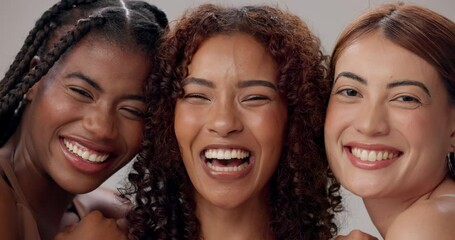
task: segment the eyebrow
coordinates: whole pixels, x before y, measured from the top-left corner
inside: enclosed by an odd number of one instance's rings
[[[244,88],[254,86],[262,86],[272,88],[273,90],[277,90],[277,87],[272,83],[268,81],[262,80],[247,80],[239,82],[238,87],[240,88]],[[192,77],[190,77],[183,80],[182,83],[183,86],[190,84],[197,84],[209,87],[210,88],[215,88],[215,84],[205,79]]]
[[[94,88],[98,91],[100,92],[104,92],[104,88],[103,90],[100,85],[87,76],[79,72],[76,72],[66,75],[66,78],[76,78],[84,81]],[[145,102],[145,97],[140,95],[134,95],[130,94],[128,95],[122,96],[122,99],[126,99],[142,101]]]
[[[334,81],[335,84],[340,77],[344,77],[351,78],[349,79],[355,80],[365,85],[367,85],[367,81],[361,77],[351,72],[345,72],[347,71],[343,72],[342,72],[337,75]]]
[[[182,85],[185,86],[189,84],[196,84],[205,86],[211,88],[215,88],[215,84],[214,83],[204,79],[200,78],[192,77],[187,77],[189,78],[185,78],[182,82]]]
[[[431,96],[429,89],[422,82],[411,80],[398,80],[391,83],[387,84],[387,89],[390,89],[395,87],[404,86],[415,86],[421,88],[430,98]],[[337,75],[337,76],[334,81],[334,83],[341,77],[346,77],[357,81],[363,84],[367,85],[367,81],[361,77],[351,72],[342,72]]]
[[[415,86],[421,88],[430,98],[431,96],[430,92],[428,89],[422,82],[411,80],[399,80],[401,81],[396,81],[388,84],[387,87],[389,89],[394,87],[403,86]]]
[[[71,73],[67,75],[66,74],[66,78],[77,78],[82,80],[86,82],[90,85],[97,90],[101,92],[103,92],[103,89],[94,81],[88,77],[83,74],[79,72],[73,72],[75,73]]]
[[[268,87],[274,90],[277,90],[277,87],[272,83],[268,81],[262,80],[244,80],[246,81],[242,81],[238,83],[239,88],[242,88],[254,86],[261,86]]]

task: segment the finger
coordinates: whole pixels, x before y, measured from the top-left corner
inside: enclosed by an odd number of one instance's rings
[[[82,218],[88,214],[89,212],[89,210],[85,208],[83,204],[82,205],[81,201],[76,198],[73,199],[73,204],[80,218]]]
[[[127,222],[126,218],[121,218],[116,220],[117,225],[120,230],[125,233],[128,233],[128,220]]]

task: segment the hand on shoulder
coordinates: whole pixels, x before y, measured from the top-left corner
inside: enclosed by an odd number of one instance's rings
[[[77,240],[81,239],[88,240],[110,239],[115,240],[127,240],[127,235],[126,230],[119,225],[116,219],[110,218],[105,218],[100,211],[92,211],[82,218],[80,222],[76,224],[65,227],[62,231],[57,234],[54,240]]]

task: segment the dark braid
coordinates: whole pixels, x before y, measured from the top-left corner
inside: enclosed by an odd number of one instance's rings
[[[70,49],[89,33],[98,34],[102,37],[115,41],[120,44],[132,45],[150,56],[154,56],[155,47],[162,35],[167,23],[165,15],[161,10],[144,2],[137,1],[127,2],[127,6],[132,6],[131,13],[127,20],[125,12],[118,0],[63,0],[53,6],[43,14],[29,34],[11,66],[4,78],[0,83],[0,147],[4,144],[15,131],[20,121],[21,111],[15,114],[15,109],[19,106],[25,93],[48,72],[51,67]],[[30,67],[33,57],[38,55],[42,58],[32,70]],[[65,27],[69,27],[69,32],[60,31]],[[51,46],[59,38],[57,43]]]
[[[37,53],[39,49],[47,38],[49,34],[57,26],[51,21],[57,16],[63,12],[81,4],[91,3],[97,0],[70,0],[68,1],[62,1],[54,5],[42,14],[35,24],[34,28],[30,31],[22,47],[9,68],[1,82],[0,96],[4,96],[6,92],[8,92],[12,86],[22,79],[27,72],[32,59]]]

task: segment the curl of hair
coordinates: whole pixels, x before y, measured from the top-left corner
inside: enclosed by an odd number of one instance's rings
[[[16,130],[21,118],[21,112],[15,115],[14,111],[21,101],[24,94],[49,71],[56,61],[63,60],[63,56],[86,35],[101,37],[105,40],[118,44],[122,44],[131,49],[137,49],[152,57],[162,35],[167,27],[167,19],[163,12],[155,7],[140,1],[131,1],[126,5],[131,7],[131,14],[127,16],[119,1],[105,0],[62,0],[46,11],[36,23],[34,28],[30,32],[23,45],[0,84],[0,147],[4,144]],[[31,69],[32,59],[38,55],[41,60]]]
[[[280,93],[286,98],[288,109],[288,119],[285,143],[278,168],[270,181],[272,192],[270,199],[271,217],[269,224],[277,239],[329,239],[338,231],[333,219],[335,212],[341,210],[341,198],[338,193],[339,185],[328,170],[323,141],[323,128],[326,106],[330,92],[330,84],[327,78],[326,58],[320,49],[320,42],[297,16],[273,7],[263,6],[247,6],[239,8],[226,8],[210,4],[206,4],[186,13],[169,33],[160,48],[160,66],[152,75],[152,80],[146,88],[148,105],[143,149],[133,166],[134,172],[128,175],[137,205],[129,215],[131,238],[136,239],[200,239],[200,224],[195,214],[195,203],[193,197],[193,188],[182,161],[174,131],[174,114],[176,101],[183,93],[181,82],[188,74],[188,67],[192,57],[204,41],[215,35],[242,33],[255,37],[268,51],[276,62],[278,71],[278,86]]]

